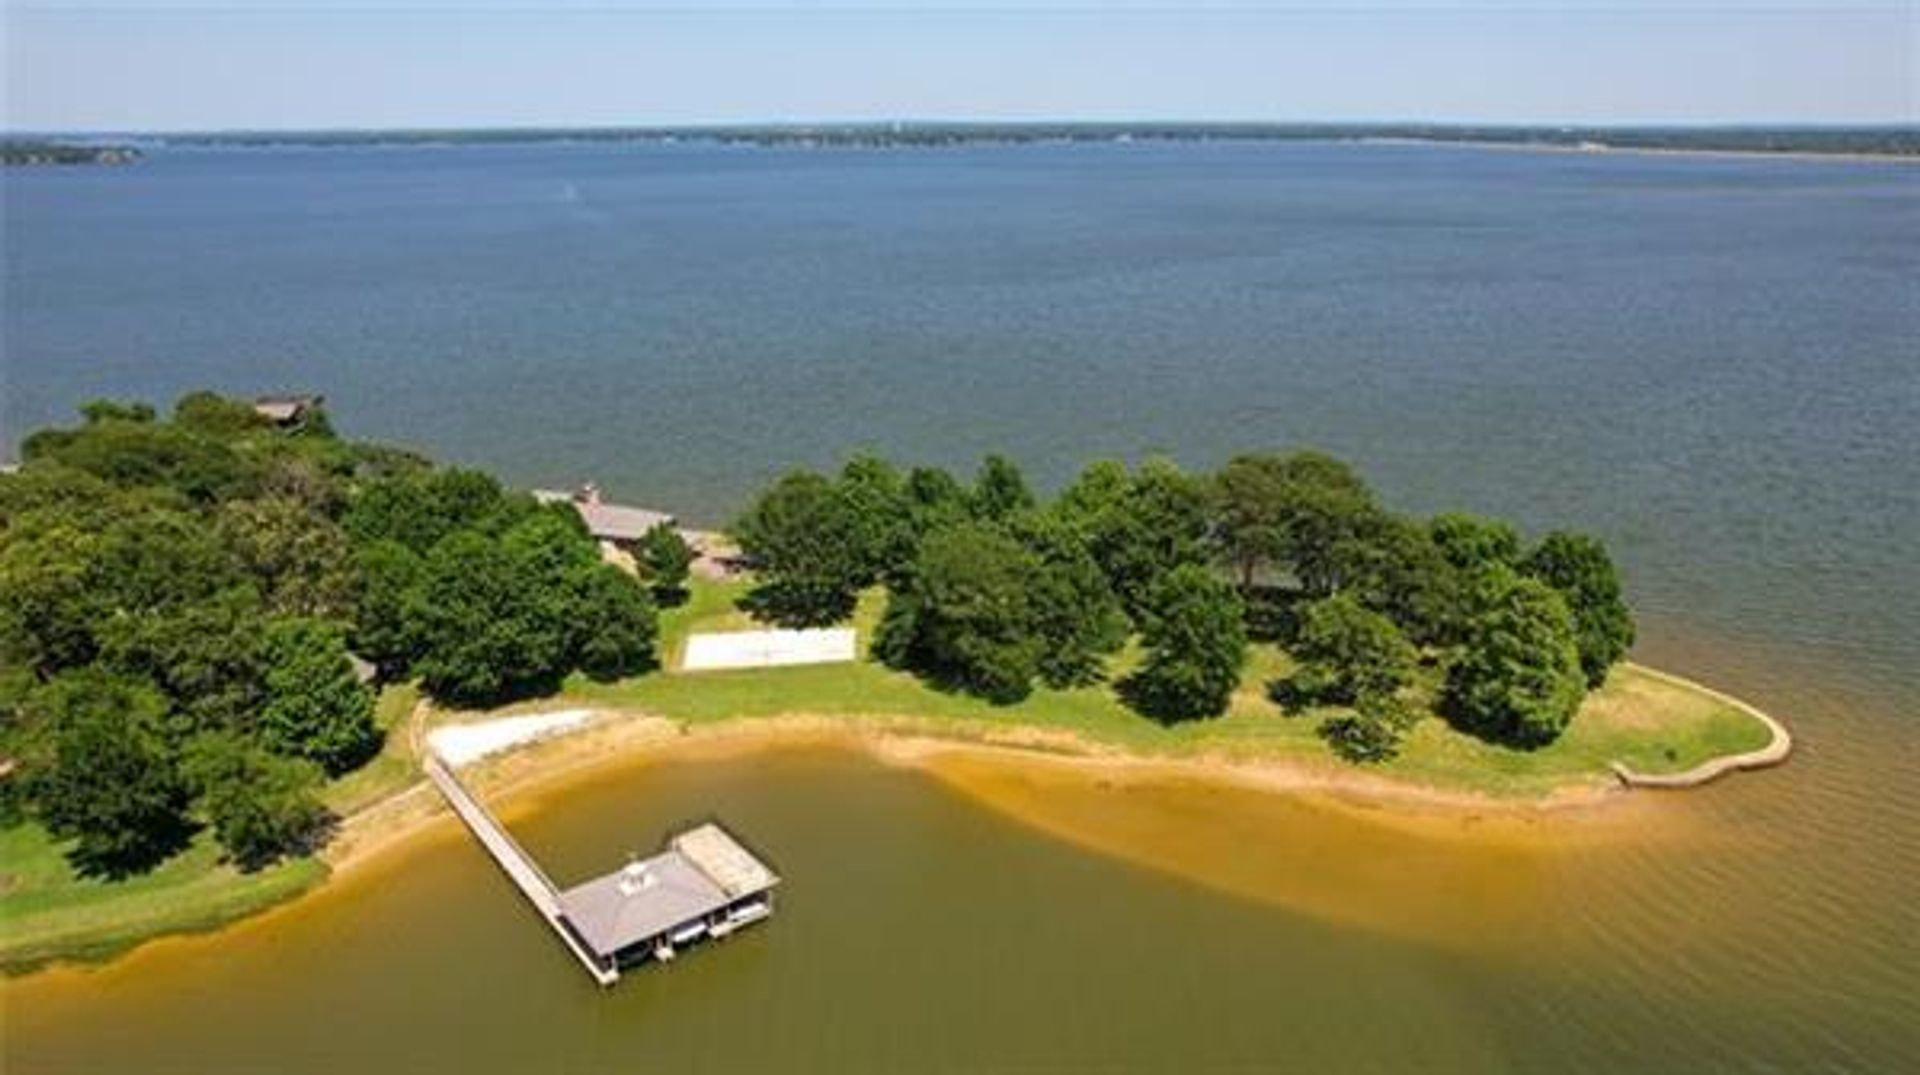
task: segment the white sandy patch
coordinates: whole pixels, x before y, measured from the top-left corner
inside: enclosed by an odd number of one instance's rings
[[[458,767],[496,753],[572,730],[585,724],[595,715],[591,709],[574,709],[509,717],[475,723],[450,725],[434,729],[428,733],[429,745],[446,765]]]
[[[703,670],[764,667],[853,661],[856,657],[856,633],[851,627],[825,629],[748,631],[695,634],[688,637],[682,662],[682,670]]]

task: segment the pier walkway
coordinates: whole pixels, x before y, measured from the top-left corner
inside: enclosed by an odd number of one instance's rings
[[[475,799],[432,751],[428,751],[425,760],[425,772],[456,813],[466,824],[483,846],[550,925],[598,984],[609,987],[620,977],[617,968],[603,963],[590,952],[564,919],[558,891],[538,865]]]

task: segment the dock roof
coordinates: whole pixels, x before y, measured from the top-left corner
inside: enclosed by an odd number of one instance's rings
[[[735,901],[773,887],[779,880],[769,869],[716,824],[708,823],[675,837],[666,851],[560,893],[560,910],[577,934],[601,956],[609,956],[724,908]]]
[[[709,822],[681,834],[671,841],[671,848],[682,855],[733,899],[773,887],[779,881],[770,869],[717,824]]]

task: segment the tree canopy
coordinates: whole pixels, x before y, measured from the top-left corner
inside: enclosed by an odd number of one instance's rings
[[[1123,685],[1125,693],[1143,713],[1166,722],[1218,716],[1227,710],[1246,660],[1247,643],[1241,598],[1230,584],[1199,563],[1185,563],[1171,569],[1150,590],[1141,635],[1147,652],[1142,666]]]
[[[792,627],[819,626],[836,622],[851,614],[859,588],[871,580],[871,553],[863,545],[859,521],[839,487],[824,477],[808,471],[793,471],[779,478],[736,523],[732,532],[758,570],[760,580],[752,596],[752,606],[772,620]]]
[[[938,529],[924,538],[910,578],[889,604],[875,649],[891,665],[920,672],[937,682],[1002,703],[1016,701],[1028,695],[1039,669],[1040,640],[1033,628],[1033,590],[1041,570],[1038,559],[1004,531],[986,524],[969,522]]]
[[[1390,619],[1365,607],[1350,594],[1339,594],[1314,602],[1305,609],[1301,630],[1291,652],[1301,664],[1292,681],[1302,695],[1315,700],[1352,704],[1367,696],[1391,696],[1408,682],[1417,654]]]
[[[138,682],[83,669],[57,676],[29,698],[30,722],[46,736],[45,763],[28,773],[37,815],[54,836],[74,841],[73,862],[84,872],[116,877],[146,870],[183,846],[193,827],[186,815],[190,792],[165,731],[166,700],[160,693]]]
[[[1635,640],[1636,628],[1622,594],[1618,573],[1603,544],[1588,536],[1554,530],[1526,558],[1522,570],[1554,588],[1566,602],[1574,618],[1575,636],[1582,669],[1590,688],[1602,685],[1611,666],[1622,659]]]
[[[654,600],[659,605],[671,606],[685,603],[691,566],[696,558],[695,551],[671,523],[661,522],[650,528],[640,541],[637,553],[638,564],[646,578]]]
[[[1467,729],[1494,741],[1525,748],[1536,747],[1555,740],[1572,718],[1584,694],[1585,683],[1574,638],[1573,619],[1560,595],[1546,584],[1501,567],[1488,572],[1479,583],[1476,598],[1478,610],[1460,652],[1451,665],[1443,701],[1449,717]]]
[[[74,427],[37,431],[22,444],[23,466],[0,479],[0,664],[9,673],[0,706],[0,756],[20,766],[6,797],[73,844],[81,868],[116,873],[146,869],[173,851],[198,822],[208,825],[237,862],[255,862],[306,846],[292,835],[314,822],[311,782],[353,768],[379,748],[371,691],[356,675],[349,642],[390,679],[418,672],[441,700],[483,705],[556,683],[575,668],[614,676],[652,667],[654,609],[643,588],[599,563],[596,547],[570,508],[547,509],[480,472],[438,468],[409,452],[340,440],[319,412],[291,431],[266,422],[246,403],[199,391],[182,398],[166,419],[149,405],[97,400]]]
[[[373,722],[374,693],[357,679],[345,646],[344,632],[334,623],[305,619],[275,620],[265,633],[262,658],[265,667],[263,699],[257,726],[259,740],[266,748],[284,755],[309,759],[334,774],[356,767],[379,748],[379,736]]]

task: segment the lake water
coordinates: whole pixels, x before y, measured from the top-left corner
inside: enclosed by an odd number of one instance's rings
[[[1090,457],[1163,451],[1199,467],[1246,448],[1316,445],[1357,461],[1393,503],[1419,511],[1454,506],[1597,531],[1616,549],[1644,624],[1640,657],[1739,693],[1791,723],[1802,746],[1789,768],[1632,806],[1631,835],[1590,854],[1454,843],[1461,865],[1310,812],[1155,791],[1157,816],[1266,817],[1247,841],[1338,881],[1380,912],[1360,921],[1325,913],[1334,899],[1279,901],[1284,865],[1222,889],[1159,871],[1089,809],[1049,829],[1113,853],[1082,853],[979,806],[1005,798],[829,754],[744,761],[599,784],[525,819],[527,839],[577,876],[616,860],[668,819],[719,808],[774,851],[796,883],[772,928],[597,998],[468,846],[444,840],[398,871],[219,946],[8,988],[8,1053],[38,1068],[248,1069],[291,1040],[285,1071],[368,1059],[523,1071],[533,1059],[825,1069],[1004,1066],[1574,1068],[1893,1069],[1920,1050],[1920,730],[1920,168],[1895,164],[1321,145],[1132,145],[887,152],[588,146],[157,152],[135,168],[6,172],[3,431],[8,442],[93,394],[170,399],[191,388],[322,390],[349,433],[403,442],[534,485],[595,479],[617,495],[718,522],[783,465],[831,465],[856,446],[953,466],[1002,449],[1050,484]],[[1393,914],[1399,904],[1456,907],[1435,922]],[[1356,871],[1358,855],[1428,866]],[[1551,832],[1582,848],[1588,831],[1572,821]]]

